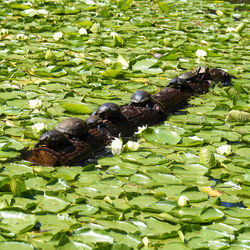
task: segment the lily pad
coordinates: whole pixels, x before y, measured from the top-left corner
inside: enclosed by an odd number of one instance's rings
[[[162,128],[163,129],[158,128],[154,129],[152,128],[148,128],[142,132],[142,135],[147,141],[161,144],[165,144],[176,145],[181,139],[181,138],[177,132]]]

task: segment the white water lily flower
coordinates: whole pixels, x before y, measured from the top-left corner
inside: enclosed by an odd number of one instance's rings
[[[87,30],[84,28],[80,28],[79,30],[79,34],[82,35],[87,35]]]
[[[234,31],[235,29],[232,27],[227,27],[227,31],[226,29],[227,33],[230,33]]]
[[[112,154],[120,154],[122,153],[123,141],[119,138],[115,137],[113,141],[112,139],[111,146],[111,150]]]
[[[145,247],[148,247],[149,243],[149,241],[147,237],[145,236],[142,240]]]
[[[110,36],[111,35],[113,37],[117,36],[119,35],[115,32],[111,32]]]
[[[19,40],[26,40],[28,38],[24,33],[20,33],[16,35],[16,39]]]
[[[189,201],[188,197],[187,197],[183,195],[181,196],[180,196],[178,200],[178,204],[180,207],[185,206],[189,206],[190,205],[190,201]]]
[[[58,41],[59,40],[63,37],[63,33],[60,31],[53,34],[53,36],[54,40]]]
[[[226,156],[231,154],[231,146],[226,144],[227,145],[223,145],[219,147],[216,149],[219,154],[224,155],[225,153]]]
[[[38,99],[33,99],[35,100],[29,100],[28,107],[32,109],[36,109],[41,107],[42,105],[42,101]]]
[[[42,132],[46,130],[47,126],[45,123],[37,123],[33,125],[32,128],[33,131],[38,134],[38,133]]]
[[[105,58],[104,61],[104,63],[108,65],[113,63],[113,61],[111,59],[107,58]]]
[[[95,5],[95,2],[91,0],[85,0],[85,4],[90,5]]]
[[[8,30],[6,29],[1,29],[0,32],[1,36],[6,36],[8,34]]]
[[[141,145],[137,142],[132,141],[128,141],[126,145],[127,149],[131,151],[137,151],[140,146]]]
[[[44,9],[39,9],[38,11],[37,9],[37,14],[43,15],[47,15],[48,13],[48,11]]]
[[[147,124],[146,126],[138,127],[138,131],[134,133],[137,134],[141,134],[146,128],[147,130]]]
[[[207,52],[201,49],[198,49],[196,52],[196,56],[199,58],[203,58],[207,56]]]

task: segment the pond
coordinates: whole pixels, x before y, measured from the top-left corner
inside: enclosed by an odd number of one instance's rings
[[[249,242],[250,196],[249,147],[250,136],[249,109],[250,70],[249,63],[249,10],[246,4],[237,5],[221,1],[182,0],[148,1],[117,0],[45,1],[17,1],[1,0],[0,5],[0,99],[1,125],[0,149],[1,169],[0,178],[1,224],[0,249],[45,249],[53,248],[82,249],[147,249],[244,249]],[[85,119],[103,103],[112,102],[122,105],[129,102],[132,94],[137,90],[146,90],[154,94],[166,87],[171,79],[199,65],[223,69],[234,77],[232,86],[213,86],[207,94],[193,97],[189,101],[189,105],[156,126],[140,130],[131,140],[140,144],[138,149],[128,150],[125,141],[122,154],[99,158],[98,162],[82,166],[64,166],[60,167],[36,166],[19,158],[24,150],[33,148],[42,133],[55,128],[58,123],[69,117]],[[164,55],[158,58],[151,55]]]

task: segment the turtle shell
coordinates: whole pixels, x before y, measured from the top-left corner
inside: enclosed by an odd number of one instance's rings
[[[169,85],[174,85],[172,86],[178,85],[182,85],[187,83],[185,79],[181,78],[177,77],[179,78],[174,78],[170,80]]]
[[[186,80],[190,80],[191,79],[199,74],[196,70],[195,70],[188,72],[184,73],[177,78],[180,78]]]
[[[86,121],[87,125],[92,128],[96,126],[100,123],[102,122],[102,120],[100,116],[96,115],[92,115],[90,116],[86,119]]]
[[[62,142],[66,140],[67,140],[68,137],[63,133],[57,130],[51,130],[49,131],[44,133],[40,136],[39,140],[39,144],[42,145],[50,146],[57,145]]]
[[[105,103],[100,106],[99,107],[96,112],[96,114],[100,116],[102,118],[109,118],[117,116],[120,112],[120,108],[117,104],[113,103]]]
[[[63,133],[67,134],[71,136],[76,136],[80,137],[87,133],[87,132],[89,128],[87,124],[84,120],[77,118],[69,118],[60,123],[56,126],[56,130],[57,130]]]
[[[151,100],[151,94],[146,91],[142,90],[138,90],[140,91],[136,91],[132,96],[131,99],[131,103],[136,104],[140,104],[148,102]]]

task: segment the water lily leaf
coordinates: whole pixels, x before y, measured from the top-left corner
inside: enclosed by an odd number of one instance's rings
[[[144,74],[145,73],[153,75],[156,75],[161,73],[164,71],[160,68],[151,68],[147,69],[141,70]]]
[[[68,112],[74,114],[88,114],[92,113],[91,109],[85,105],[84,104],[74,103],[62,103],[61,106],[63,108]]]
[[[96,223],[107,228],[122,230],[126,232],[133,233],[139,232],[139,228],[131,223],[126,221],[112,221],[100,220],[96,220]]]
[[[173,208],[171,212],[173,216],[174,216],[181,219],[183,222],[198,223],[205,223],[220,219],[221,217],[222,219],[224,215],[220,210],[210,207],[209,207],[204,210],[201,209],[203,208],[195,207],[179,207],[181,208],[175,207],[177,208]]]
[[[30,5],[26,5],[22,4],[13,3],[9,5],[11,6],[10,7],[14,9],[25,10],[26,9],[30,9],[31,8]]]
[[[118,8],[120,8],[122,10],[128,10],[131,6],[131,5],[133,2],[133,0],[121,0],[117,1],[117,3]]]
[[[13,194],[15,194],[20,195],[21,193],[26,191],[27,190],[26,187],[25,183],[23,178],[19,176],[15,177],[12,177],[10,181],[10,188]]]
[[[30,244],[25,242],[15,241],[1,241],[0,244],[0,248],[3,250],[10,250],[8,249],[17,250],[32,250],[36,249]]]
[[[147,140],[148,141],[157,143],[161,144],[165,144],[176,145],[181,139],[181,138],[177,132],[162,128],[152,129],[154,128],[146,128],[142,133],[143,138]]]
[[[0,158],[15,158],[21,155],[20,154],[19,152],[8,151],[10,152],[4,151],[0,151]]]
[[[162,11],[162,12],[167,13],[171,12],[170,11],[170,9],[168,4],[169,3],[160,1],[157,3],[159,7]]]
[[[135,72],[137,70],[141,71],[144,70],[148,70],[148,69],[156,64],[158,60],[156,59],[142,59],[144,60],[137,61],[132,67],[132,68]]]
[[[73,238],[74,240],[78,240],[88,244],[88,243],[105,242],[109,243],[113,243],[114,239],[107,233],[104,230],[92,229],[78,228],[80,229],[75,230]]]
[[[113,46],[116,47],[120,47],[124,46],[124,41],[122,37],[118,35],[114,35],[113,38]]]
[[[235,149],[235,154],[236,154],[242,157],[246,157],[249,158],[249,148],[245,147],[242,147],[238,148],[236,151]]]
[[[184,191],[180,194],[183,195],[185,195],[190,201],[191,202],[200,202],[208,200],[208,195],[204,193],[197,191]]]
[[[136,166],[130,167],[126,165],[128,164],[124,163],[122,164],[116,165],[112,167],[109,168],[109,172],[115,174],[117,176],[130,176],[136,173],[137,171]]]
[[[42,210],[43,211],[55,213],[59,213],[59,212],[63,211],[70,205],[69,202],[63,200],[55,196],[53,196],[55,197],[46,195],[41,197],[40,196],[40,200],[38,204],[38,205]]]
[[[157,199],[152,196],[148,196],[144,195],[142,196],[134,197],[133,199],[129,200],[129,203],[134,207],[137,209],[142,210],[146,209],[146,211],[148,207],[152,204],[153,204],[157,202]]]
[[[69,230],[73,225],[77,224],[77,221],[72,217],[71,217],[67,214],[47,214],[43,215],[36,215],[36,217],[41,225],[39,230],[51,232],[52,234],[64,230]]]
[[[143,231],[142,229],[142,234],[151,237],[158,238],[169,237],[173,237],[178,235],[177,231],[179,230],[180,226],[181,225],[172,225],[169,223],[165,221],[161,221],[151,217],[144,220],[147,226]]]
[[[231,208],[229,208],[224,210],[224,213],[232,217],[239,218],[245,218],[249,219],[250,218],[250,214],[248,209],[241,208],[235,207]]]
[[[22,233],[23,233],[30,230],[30,229],[34,227],[37,222],[37,220],[34,215],[33,215],[19,211],[9,209],[7,210],[0,210],[1,220],[1,228],[6,231],[9,232],[13,233],[13,237],[15,234]]]
[[[146,165],[153,165],[162,164],[168,162],[168,159],[161,155],[149,152],[140,152],[138,155],[138,152],[129,152],[127,153],[123,153],[122,156],[121,156],[124,161],[128,161],[134,163]]]
[[[81,205],[77,205],[70,207],[67,211],[70,213],[72,213],[79,216],[88,216],[96,213],[100,210],[98,208],[93,206],[89,204],[79,204]]]
[[[110,67],[111,68],[103,72],[100,73],[105,77],[110,78],[108,77],[115,78],[122,73],[123,67],[123,66],[120,62],[116,62]]]

